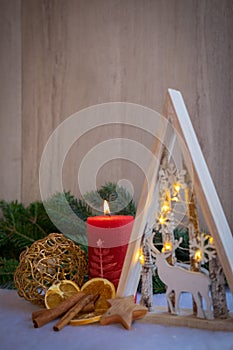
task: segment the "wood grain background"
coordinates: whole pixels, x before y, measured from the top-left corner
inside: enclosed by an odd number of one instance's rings
[[[89,0],[0,0],[1,9],[0,18],[1,47],[0,70],[1,85],[0,104],[0,197],[7,199],[19,199],[26,203],[39,198],[38,170],[43,149],[53,130],[70,115],[86,107],[105,102],[122,101],[140,104],[154,109],[160,113],[167,88],[173,88],[181,90],[202,149],[214,181],[230,226],[233,228],[233,188],[232,184],[233,170],[232,158],[233,148],[232,140],[233,120],[232,113],[233,91],[233,6],[231,0]],[[79,194],[77,175],[80,161],[90,149],[107,138],[128,137],[138,140],[150,148],[154,140],[147,134],[120,126],[116,128],[100,128],[80,139],[78,144],[71,148],[64,165],[63,176],[64,188],[75,194]],[[97,183],[101,185],[110,180],[115,182],[124,177],[133,183],[136,201],[141,191],[143,174],[133,163],[115,160],[104,166],[98,174]]]

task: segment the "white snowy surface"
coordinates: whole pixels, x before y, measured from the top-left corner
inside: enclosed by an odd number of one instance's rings
[[[0,350],[10,350],[14,349],[21,350],[80,350],[158,350],[156,349],[167,350],[173,349],[182,350],[233,350],[233,332],[217,332],[180,327],[171,327],[153,324],[144,324],[137,321],[134,322],[130,331],[126,330],[119,324],[104,326],[96,324],[75,327],[69,326],[64,327],[60,332],[53,332],[53,326],[56,321],[50,323],[40,328],[34,328],[31,319],[31,313],[39,308],[19,297],[16,291],[0,289]],[[155,305],[166,305],[164,295],[154,295],[154,301]],[[183,295],[181,301],[180,307],[190,306],[191,301],[189,295]],[[228,293],[228,308],[233,312],[233,302],[232,294]]]

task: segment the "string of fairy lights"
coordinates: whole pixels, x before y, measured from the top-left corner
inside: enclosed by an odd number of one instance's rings
[[[158,179],[159,189],[159,210],[155,215],[154,225],[153,230],[162,234],[162,252],[171,252],[172,263],[176,262],[175,250],[178,246],[179,249],[189,251],[190,261],[195,269],[200,269],[200,267],[216,256],[216,252],[213,238],[210,234],[200,230],[198,221],[196,203],[194,199],[193,190],[191,180],[187,181],[187,171],[184,169],[177,169],[173,161],[165,161],[160,168]],[[174,231],[177,227],[187,229],[189,236],[189,248],[180,247],[181,239],[175,242]],[[143,257],[141,257],[139,261],[143,262]]]

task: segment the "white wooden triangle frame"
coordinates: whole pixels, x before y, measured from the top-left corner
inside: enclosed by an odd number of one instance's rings
[[[163,109],[163,115],[179,134],[187,148],[191,161],[193,169],[193,184],[198,202],[202,211],[207,226],[210,233],[214,238],[216,249],[228,283],[233,294],[233,238],[213,182],[206,163],[181,94],[178,90],[169,89],[166,96]],[[147,223],[151,222],[156,211],[156,201],[155,201],[157,185],[157,177],[160,163],[157,161],[162,158],[163,142],[156,140],[152,152],[157,157],[152,160],[148,170],[147,179],[149,182],[144,184],[139,203],[136,217],[122,272],[117,291],[117,296],[135,295],[136,293],[140,277],[141,265],[139,261],[139,251],[143,232]],[[168,132],[170,127],[164,128],[164,143],[170,133]],[[170,143],[173,143],[171,138]]]

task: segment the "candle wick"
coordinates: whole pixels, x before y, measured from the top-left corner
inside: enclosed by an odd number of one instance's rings
[[[111,214],[110,213],[108,213],[104,215],[111,217]]]

